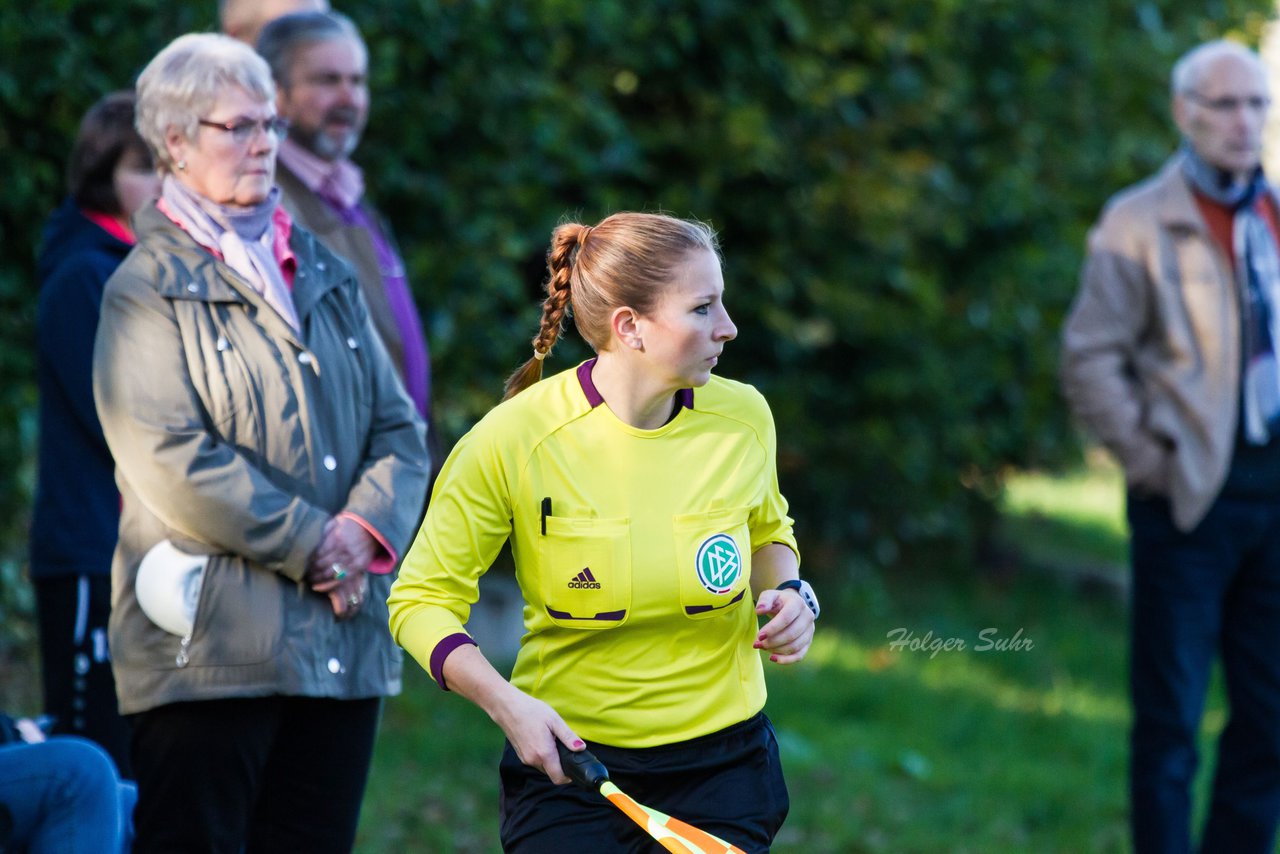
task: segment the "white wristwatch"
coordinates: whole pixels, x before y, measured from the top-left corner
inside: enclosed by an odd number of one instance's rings
[[[815,593],[808,581],[797,579],[790,579],[779,584],[776,589],[782,590],[787,589],[794,590],[799,593],[803,601],[811,611],[815,619],[819,618],[821,609]]]

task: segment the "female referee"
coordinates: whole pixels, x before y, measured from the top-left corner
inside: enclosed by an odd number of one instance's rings
[[[789,808],[772,725],[762,711],[766,693],[760,649],[777,665],[801,661],[811,644],[818,605],[809,586],[798,579],[798,551],[776,477],[774,424],[766,402],[751,386],[710,376],[718,357],[737,332],[723,304],[724,285],[715,237],[705,225],[660,215],[618,213],[591,227],[568,223],[555,229],[548,257],[547,295],[533,357],[508,380],[506,399],[460,441],[443,468],[424,522],[389,596],[391,632],[440,685],[479,704],[508,738],[501,765],[501,843],[509,852],[613,851],[653,852],[657,843],[596,795],[565,784],[554,740],[576,750],[588,745],[627,794],[752,852],[767,851]],[[496,672],[464,630],[480,577],[509,539],[523,596],[526,633],[509,682]],[[569,313],[597,357],[540,383],[542,364]]]

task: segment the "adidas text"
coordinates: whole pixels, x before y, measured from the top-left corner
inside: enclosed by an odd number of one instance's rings
[[[584,569],[568,582],[567,587],[570,589],[601,589],[602,586],[595,578],[589,567],[584,567]]]

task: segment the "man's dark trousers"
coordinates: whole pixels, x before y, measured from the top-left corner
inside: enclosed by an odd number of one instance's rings
[[[1211,807],[1201,846],[1203,852],[1271,852],[1280,810],[1280,502],[1219,498],[1196,528],[1184,534],[1173,525],[1167,499],[1129,495],[1132,571],[1130,689],[1135,718],[1131,736],[1130,792],[1135,853],[1176,854],[1190,850],[1191,784],[1198,764],[1197,737],[1215,655],[1221,655],[1231,713],[1219,740]]]

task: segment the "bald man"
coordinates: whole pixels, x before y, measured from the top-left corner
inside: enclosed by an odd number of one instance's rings
[[[331,8],[327,0],[218,0],[218,11],[222,32],[254,47],[262,29],[268,22],[285,15],[300,12],[327,12]]]
[[[1063,391],[1079,419],[1111,450],[1125,469],[1131,541],[1130,691],[1134,714],[1130,742],[1130,797],[1135,852],[1188,852],[1191,847],[1191,786],[1198,764],[1197,738],[1213,663],[1221,658],[1231,713],[1218,744],[1212,798],[1199,847],[1206,852],[1271,852],[1280,811],[1280,372],[1277,361],[1280,321],[1280,206],[1260,167],[1261,137],[1270,101],[1264,69],[1255,53],[1233,42],[1217,41],[1194,48],[1178,61],[1172,72],[1172,112],[1183,145],[1158,174],[1110,199],[1090,238],[1081,287],[1064,329],[1062,361]]]

